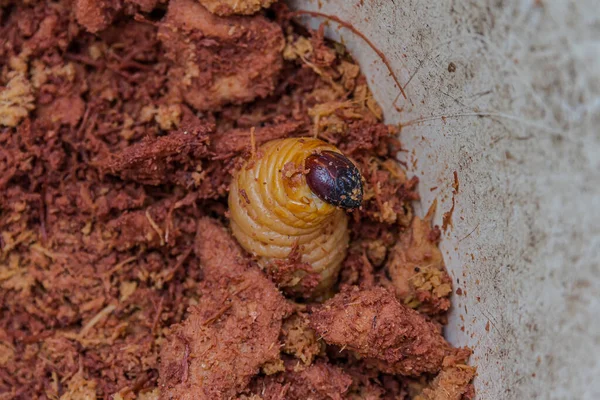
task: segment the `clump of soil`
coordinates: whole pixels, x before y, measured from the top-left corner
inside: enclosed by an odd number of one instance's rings
[[[360,69],[341,45],[325,41],[322,30],[311,32],[295,24],[286,5],[269,1],[222,2],[183,0],[11,0],[0,2],[0,394],[0,399],[154,399],[159,398],[320,399],[471,399],[474,368],[465,365],[470,351],[452,348],[441,335],[452,286],[438,249],[439,229],[431,226],[431,217],[414,218],[411,203],[418,199],[416,178],[409,178],[395,157],[400,148],[396,128],[383,124],[381,110],[373,99]],[[239,248],[227,230],[227,194],[231,175],[251,150],[251,135],[257,145],[276,138],[315,135],[337,146],[357,163],[365,180],[365,202],[351,217],[351,247],[336,288],[339,294],[322,305],[285,297],[269,277]]]

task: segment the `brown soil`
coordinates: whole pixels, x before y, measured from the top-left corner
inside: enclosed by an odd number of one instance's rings
[[[313,32],[295,25],[286,7],[278,2],[254,15],[217,17],[192,0],[3,0],[0,9],[0,399],[153,399],[160,398],[333,399],[457,399],[472,397],[473,369],[464,365],[469,351],[453,349],[440,334],[452,289],[437,247],[440,229],[413,216],[411,202],[418,199],[416,178],[409,178],[394,156],[401,148],[395,128],[382,123],[381,110],[372,97],[359,69],[343,46],[325,41],[322,30]],[[315,135],[336,145],[357,163],[365,180],[365,202],[351,217],[351,247],[336,288],[338,295],[321,306],[285,297],[273,282],[237,245],[227,230],[227,196],[231,174],[251,151],[251,134],[257,145],[281,137]]]

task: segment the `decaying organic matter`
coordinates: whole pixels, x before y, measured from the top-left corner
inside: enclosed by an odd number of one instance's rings
[[[449,310],[450,304],[448,297],[452,290],[451,280],[446,271],[441,252],[438,247],[438,243],[441,233],[439,228],[430,226],[435,210],[435,203],[423,219],[415,216],[412,221],[410,226],[405,232],[401,234],[398,242],[391,251],[386,269],[391,281],[389,287],[403,303],[421,312],[433,316]]]
[[[270,6],[275,0],[199,0],[202,5],[211,12],[217,15],[224,16],[235,14],[250,15],[258,12],[261,8]]]
[[[396,127],[387,126],[359,68],[342,45],[327,42],[322,32],[300,28],[284,4],[267,1],[117,0],[0,0],[0,303],[0,399],[101,399],[132,400],[203,398],[276,399],[449,399],[472,398],[473,369],[464,365],[469,351],[452,348],[440,334],[451,288],[437,246],[439,231],[428,218],[414,218],[411,202],[417,200],[418,179],[409,177],[394,157],[401,148]],[[363,178],[363,202],[346,216],[348,253],[341,261],[339,279],[328,282],[334,297],[322,304],[301,298],[302,290],[312,291],[320,281],[298,247],[283,253],[275,268],[262,271],[253,255],[241,249],[228,228],[232,212],[226,203],[234,176],[262,145],[273,140],[315,136],[351,159]],[[289,279],[291,271],[305,271],[300,293],[285,289],[299,283]],[[405,337],[392,333],[391,326],[402,327]]]
[[[290,312],[291,308],[273,284],[255,267],[251,266],[229,234],[215,223],[207,219],[201,219],[198,224],[195,251],[203,267],[204,275],[201,290],[205,294],[198,305],[191,307],[189,316],[182,324],[173,326],[161,353],[160,386],[162,398],[185,399],[200,399],[231,398],[246,387],[253,376],[270,364],[275,368],[281,363],[278,338],[281,330],[283,318]]]
[[[353,288],[340,293],[317,309],[311,315],[311,325],[316,332],[327,343],[354,352],[367,363],[386,373],[408,376],[417,376],[427,373],[436,373],[440,371],[446,357],[457,357],[467,359],[470,354],[469,350],[455,349],[441,336],[438,326],[428,320],[423,316],[400,303],[389,291],[383,288],[364,290]]]
[[[229,103],[239,104],[265,97],[273,92],[283,64],[281,53],[284,45],[284,39],[280,26],[260,15],[244,17],[219,17],[212,14],[195,0],[171,0],[164,20],[159,28],[159,37],[167,50],[165,54],[174,63],[170,76],[170,83],[179,90],[185,101],[198,110],[216,110]]]

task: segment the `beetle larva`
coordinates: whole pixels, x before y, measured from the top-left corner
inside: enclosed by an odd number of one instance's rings
[[[258,259],[259,264],[264,268],[276,260],[285,260],[294,250],[299,253],[301,262],[310,265],[319,278],[319,282],[310,295],[316,296],[323,293],[334,284],[347,250],[349,239],[347,215],[345,209],[359,208],[362,198],[362,183],[360,174],[356,166],[335,147],[320,140],[312,138],[290,138],[268,142],[259,149],[256,156],[251,157],[234,177],[229,194],[229,203],[232,232],[240,244]],[[298,285],[303,275],[303,271],[291,271],[295,275],[290,286]]]

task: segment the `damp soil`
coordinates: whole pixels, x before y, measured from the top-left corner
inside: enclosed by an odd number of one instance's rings
[[[313,31],[299,26],[285,4],[276,3],[249,16],[215,16],[195,0],[107,0],[3,1],[0,9],[0,399],[185,399],[189,398],[290,399],[466,399],[474,397],[471,382],[476,370],[466,365],[470,350],[452,348],[441,335],[453,288],[438,247],[440,229],[432,224],[433,209],[424,219],[414,216],[412,203],[419,200],[417,177],[410,177],[395,157],[402,149],[397,127],[387,125],[358,66],[342,45],[325,40],[322,30]],[[316,136],[339,147],[359,168],[364,179],[364,202],[350,217],[351,243],[333,297],[323,305],[281,294],[273,276],[267,275],[238,247],[228,230],[227,194],[231,175],[258,145],[277,138]],[[280,269],[299,267],[298,258],[293,253]]]

